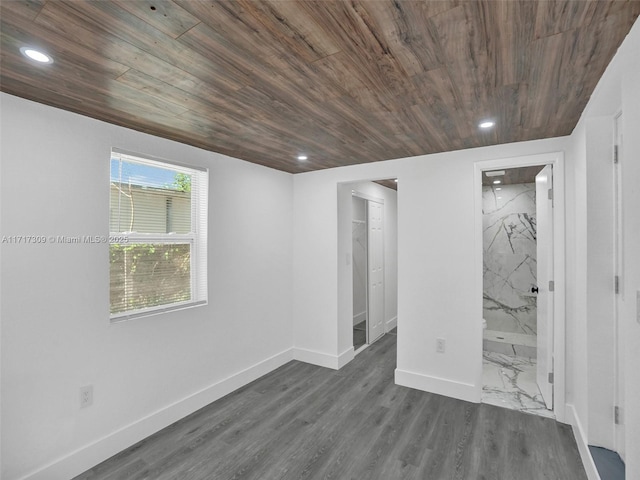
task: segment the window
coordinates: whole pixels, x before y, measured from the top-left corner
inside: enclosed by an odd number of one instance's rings
[[[110,310],[112,320],[121,320],[207,303],[207,211],[208,175],[207,171],[134,156],[114,150],[111,155],[110,178]]]

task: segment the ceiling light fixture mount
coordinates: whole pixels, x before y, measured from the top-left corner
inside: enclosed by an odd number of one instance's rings
[[[491,120],[482,120],[484,121],[480,122],[478,126],[482,129],[488,129],[493,127],[494,125],[495,127],[495,122]]]
[[[299,161],[306,161],[308,158],[308,156],[303,154],[300,155],[298,155],[297,158]]]
[[[494,184],[496,185],[501,184],[501,180],[494,180],[493,183]]]
[[[25,46],[20,48],[20,52],[26,57],[36,62],[43,64],[49,64],[53,63],[53,58],[49,55],[37,49],[32,47]]]

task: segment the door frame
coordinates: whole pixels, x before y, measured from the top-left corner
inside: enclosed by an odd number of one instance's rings
[[[613,190],[614,196],[613,200],[614,242],[614,257],[613,261],[614,273],[618,280],[618,291],[614,293],[614,383],[613,402],[614,408],[618,407],[619,423],[616,423],[615,412],[613,422],[615,451],[619,454],[623,461],[626,461],[625,422],[626,399],[624,389],[625,364],[624,359],[624,323],[620,315],[621,303],[624,299],[624,265],[623,224],[622,167],[624,159],[624,151],[622,133],[623,113],[620,109],[613,117],[613,144],[618,150],[618,159],[613,164]]]
[[[563,151],[550,153],[506,158],[474,162],[475,247],[476,309],[479,314],[475,321],[479,345],[482,345],[483,337],[482,321],[483,301],[483,235],[482,212],[482,176],[484,171],[534,166],[552,165],[554,190],[553,242],[554,256],[553,264],[554,298],[553,354],[554,359],[553,411],[558,422],[565,422],[565,371],[566,365],[565,338],[565,311],[566,297],[565,264],[565,168]],[[481,399],[482,391],[482,348],[480,348],[476,381],[476,398]]]
[[[553,229],[554,207],[553,197],[548,197],[549,191],[554,192],[553,165],[545,165],[535,177],[536,240],[536,262],[537,266],[536,283],[539,289],[536,302],[537,333],[536,344],[536,381],[544,402],[548,409],[553,410],[554,401],[553,394],[553,382],[548,376],[550,372],[554,372],[553,345],[553,334],[554,316],[553,307],[555,298],[554,289],[550,289],[548,281],[554,278],[553,261],[554,257],[553,246]],[[543,221],[546,217],[547,221]]]

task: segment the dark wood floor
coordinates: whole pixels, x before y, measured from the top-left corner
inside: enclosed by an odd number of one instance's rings
[[[464,402],[395,385],[393,381],[396,353],[396,335],[387,335],[361,353],[341,371],[335,371],[294,361],[161,431],[86,472],[75,479],[169,480],[286,479],[384,480],[417,479],[522,480],[533,479],[560,480],[587,479],[570,427],[548,419],[487,405]]]

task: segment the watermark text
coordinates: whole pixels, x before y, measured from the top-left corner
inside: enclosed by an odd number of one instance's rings
[[[70,236],[64,235],[5,235],[0,238],[0,243],[5,244],[26,244],[30,245],[45,244],[107,244],[105,243],[125,244],[129,242],[128,237],[124,236],[83,235]]]

